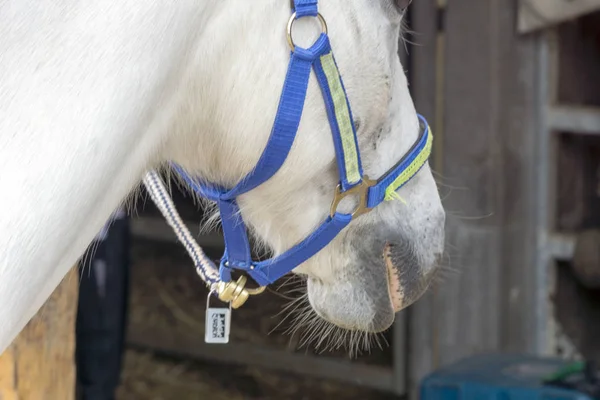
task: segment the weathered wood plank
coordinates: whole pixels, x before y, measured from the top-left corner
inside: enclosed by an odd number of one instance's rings
[[[536,107],[536,37],[513,35],[517,3],[492,0],[466,0],[449,3],[439,26],[445,30],[445,45],[442,93],[434,100],[434,77],[430,67],[439,61],[434,56],[435,41],[432,34],[435,0],[429,0],[413,4],[415,15],[413,27],[418,33],[420,45],[413,53],[414,80],[412,86],[419,110],[434,109],[442,125],[433,131],[443,131],[442,154],[435,166],[442,176],[440,187],[448,214],[446,234],[449,270],[424,298],[409,309],[410,398],[417,398],[417,386],[424,375],[459,358],[487,351],[504,350],[527,351],[533,348],[531,323],[536,293],[532,290],[535,277],[531,262],[534,249],[533,193],[535,170],[532,155],[535,151]]]
[[[5,352],[0,357],[0,400],[67,400],[74,399],[75,391],[75,366],[74,362],[75,342],[75,325],[78,291],[78,276],[77,269],[73,268],[34,317],[25,327]]]
[[[518,13],[518,31],[523,33],[550,27],[556,24],[585,15],[600,9],[600,0],[580,0],[576,1],[566,0],[520,0]]]
[[[160,331],[155,329],[150,332],[136,325],[130,325],[128,329],[127,343],[130,347],[153,351],[159,353],[191,359],[208,360],[226,364],[255,366],[322,379],[329,379],[391,392],[394,386],[392,369],[378,366],[359,364],[344,360],[300,354],[253,344],[231,343],[224,345],[212,345],[204,343],[202,335],[194,338],[181,336],[176,337],[168,331]]]
[[[417,45],[411,47],[411,60],[410,89],[418,112],[425,116],[430,124],[434,135],[434,153],[431,164],[432,169],[438,173],[441,172],[443,157],[443,140],[439,139],[444,135],[441,117],[444,110],[439,110],[438,103],[441,101],[439,87],[442,83],[438,72],[444,68],[443,57],[443,50],[438,46],[444,17],[441,13],[435,0],[415,1],[411,6],[411,24],[410,28],[416,32],[413,38]],[[436,292],[435,286],[413,305],[406,310],[408,327],[407,332],[407,390],[410,399],[418,399],[418,385],[421,378],[433,369],[436,357],[433,324],[433,308]]]
[[[550,108],[548,115],[548,124],[553,131],[557,131],[590,135],[600,135],[600,107],[584,107],[562,106],[554,106]]]

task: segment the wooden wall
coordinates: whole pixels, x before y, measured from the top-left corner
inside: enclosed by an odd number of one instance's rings
[[[75,324],[77,305],[79,276],[75,267],[67,275],[48,300],[11,345],[0,357],[0,400],[73,400],[75,395]]]
[[[448,1],[444,9],[437,8],[442,1],[420,0],[414,2],[411,28],[417,32],[412,38],[418,45],[412,47],[412,92],[418,110],[432,121],[435,148],[433,166],[438,175],[447,213],[447,272],[425,297],[409,309],[408,377],[413,399],[420,379],[432,370],[469,355],[496,350],[527,351],[533,348],[532,338],[534,270],[531,261],[535,245],[534,197],[535,167],[532,156],[535,152],[535,135],[537,112],[537,48],[539,38],[535,35],[521,36],[516,32],[517,16],[517,1],[483,0]]]

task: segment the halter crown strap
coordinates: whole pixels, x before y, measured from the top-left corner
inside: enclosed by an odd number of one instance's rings
[[[272,283],[314,255],[329,243],[356,217],[386,200],[392,200],[396,191],[413,177],[427,161],[431,150],[432,137],[425,119],[420,116],[422,132],[414,146],[395,166],[375,183],[364,178],[357,137],[349,101],[327,34],[323,32],[314,44],[308,50],[295,45],[291,52],[289,65],[270,137],[260,158],[254,169],[233,188],[227,189],[193,179],[180,165],[172,164],[175,170],[196,193],[217,202],[222,219],[225,242],[225,251],[220,263],[220,279],[224,282],[230,282],[232,269],[243,270],[262,286]],[[362,200],[360,213],[344,214],[337,212],[333,206],[330,214],[313,233],[284,253],[274,258],[259,262],[252,261],[246,227],[235,199],[240,195],[253,189],[268,180],[280,169],[287,157],[295,138],[304,106],[311,69],[315,72],[325,103],[333,140],[340,179],[338,195],[359,190]],[[293,9],[296,18],[318,15],[317,0],[293,0]]]
[[[297,18],[308,16],[316,16],[318,13],[318,0],[294,0],[292,4],[292,8],[295,13]]]

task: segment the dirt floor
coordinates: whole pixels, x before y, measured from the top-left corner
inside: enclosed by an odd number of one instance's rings
[[[270,369],[219,364],[206,360],[193,359],[181,355],[182,345],[184,350],[202,345],[204,334],[203,317],[208,293],[202,282],[196,275],[193,267],[182,247],[172,244],[153,242],[135,239],[133,244],[132,255],[132,288],[130,298],[129,323],[130,343],[135,343],[136,338],[166,346],[179,347],[177,356],[169,356],[132,345],[127,350],[121,386],[118,393],[118,400],[201,399],[288,399],[292,400],[299,399],[391,399],[395,397],[344,383],[319,380],[277,372]],[[300,335],[283,334],[289,323],[274,330],[283,317],[282,309],[295,293],[285,296],[272,292],[268,292],[250,300],[243,308],[234,311],[232,321],[231,342],[273,347],[291,352],[316,353],[314,347],[303,345]],[[384,344],[382,349],[376,348],[359,356],[355,362],[383,366],[391,366],[391,348]],[[348,359],[348,350],[341,349],[337,352],[320,355],[324,357],[336,357]]]
[[[392,396],[361,388],[325,381],[296,376],[285,375],[250,367],[234,367],[164,358],[146,353],[128,350],[126,354],[123,382],[118,392],[117,400],[190,400],[194,399],[229,400],[255,399],[270,400],[320,400],[324,399],[349,400],[375,399],[380,400],[395,399]]]

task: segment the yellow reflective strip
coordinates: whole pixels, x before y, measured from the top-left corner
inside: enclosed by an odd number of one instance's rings
[[[425,145],[421,151],[413,161],[385,190],[385,201],[390,201],[396,199],[396,190],[414,176],[425,163],[431,154],[433,137],[431,131],[429,131],[427,140]]]
[[[344,155],[344,162],[348,183],[354,183],[359,182],[361,178],[359,173],[357,149],[351,124],[350,114],[346,100],[346,96],[343,89],[337,68],[334,61],[332,53],[331,52],[320,57],[320,60],[326,77],[333,101],[336,120],[339,128]]]

